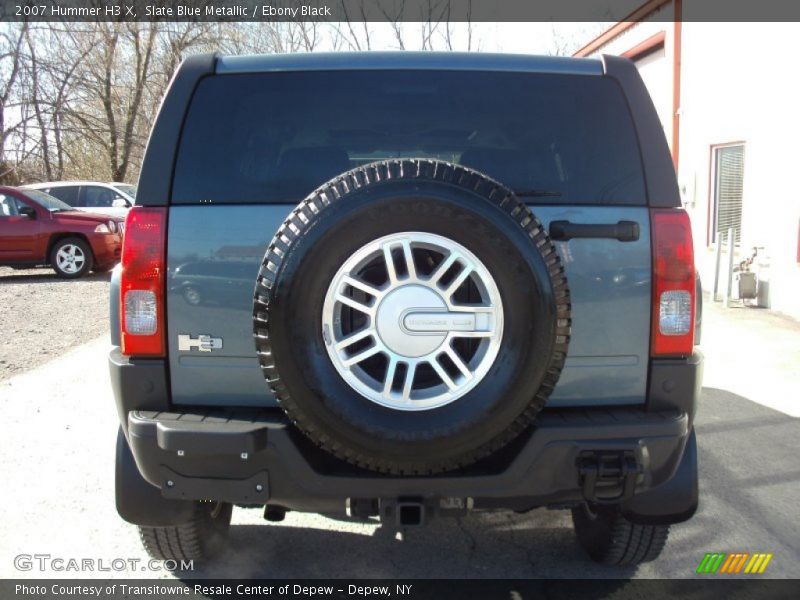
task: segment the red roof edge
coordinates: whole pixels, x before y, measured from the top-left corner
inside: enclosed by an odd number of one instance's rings
[[[648,0],[623,19],[590,41],[572,55],[578,57],[585,57],[590,55],[635,24],[673,0]]]

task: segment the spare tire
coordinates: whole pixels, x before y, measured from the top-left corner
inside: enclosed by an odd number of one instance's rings
[[[426,474],[460,468],[496,451],[527,429],[543,406],[558,380],[566,356],[570,327],[569,290],[559,256],[541,223],[510,189],[478,172],[456,165],[432,160],[395,160],[373,163],[347,172],[318,188],[291,212],[269,245],[255,286],[254,331],[258,355],[266,380],[288,416],[314,443],[340,458],[371,470],[399,474]]]

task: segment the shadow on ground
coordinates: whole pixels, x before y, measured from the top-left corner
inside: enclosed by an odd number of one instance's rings
[[[182,573],[183,578],[243,577],[248,578],[331,578],[501,578],[574,577],[577,571],[584,577],[611,578],[629,578],[635,573],[634,569],[601,567],[591,562],[578,546],[565,512],[539,510],[526,515],[498,513],[477,513],[464,519],[447,518],[431,522],[426,528],[407,530],[402,540],[397,538],[394,531],[372,525],[363,525],[363,534],[339,530],[344,524],[337,520],[325,520],[329,529],[296,527],[289,525],[234,525],[231,530],[228,548],[219,559],[190,573]]]
[[[690,522],[674,527],[668,549],[670,554],[689,554],[701,560],[705,552],[771,552],[775,555],[766,573],[774,577],[800,577],[800,526],[797,519],[797,499],[800,495],[800,464],[797,459],[800,420],[756,403],[729,391],[715,388],[703,388],[696,426],[698,446],[700,505],[698,512]]]

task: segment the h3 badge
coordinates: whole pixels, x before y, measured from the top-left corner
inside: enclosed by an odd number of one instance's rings
[[[223,339],[211,336],[207,334],[201,334],[195,339],[189,334],[179,334],[178,339],[178,350],[184,352],[189,352],[196,349],[202,352],[211,352],[215,350],[223,349]]]

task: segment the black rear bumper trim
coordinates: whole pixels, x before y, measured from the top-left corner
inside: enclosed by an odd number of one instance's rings
[[[128,418],[129,442],[139,470],[149,483],[160,488],[165,498],[216,499],[240,503],[267,502],[295,510],[325,512],[343,510],[347,498],[450,497],[473,498],[479,508],[481,498],[496,506],[501,499],[522,499],[530,506],[582,501],[583,496],[577,460],[587,452],[621,451],[634,456],[643,469],[636,483],[637,494],[658,486],[671,479],[680,461],[689,431],[687,414],[674,411],[654,413],[637,408],[544,411],[524,445],[503,470],[495,473],[475,473],[468,470],[426,477],[390,476],[371,473],[340,473],[319,471],[297,443],[291,427],[283,417],[267,411],[188,411],[182,413],[131,411]],[[262,473],[269,478],[269,488],[257,477]],[[264,489],[254,496],[255,485],[260,482]]]
[[[117,507],[124,519],[139,524],[175,524],[192,514],[192,501],[214,499],[246,504],[268,504],[306,512],[343,512],[347,499],[394,500],[408,496],[432,501],[468,500],[476,508],[507,508],[523,510],[537,506],[566,506],[584,501],[578,462],[587,453],[622,453],[632,456],[641,472],[636,479],[633,498],[620,499],[627,516],[647,522],[678,522],[691,516],[697,505],[697,461],[692,423],[700,387],[703,357],[698,353],[687,359],[651,361],[648,404],[634,407],[569,409],[545,408],[531,429],[490,459],[463,470],[424,477],[388,476],[345,464],[312,444],[290,424],[280,409],[233,409],[183,408],[179,413],[170,408],[165,360],[131,360],[114,349],[109,357],[112,385],[124,435],[120,442],[126,449],[118,458]],[[166,491],[166,480],[174,482],[172,488]],[[254,495],[256,484],[264,488]]]

